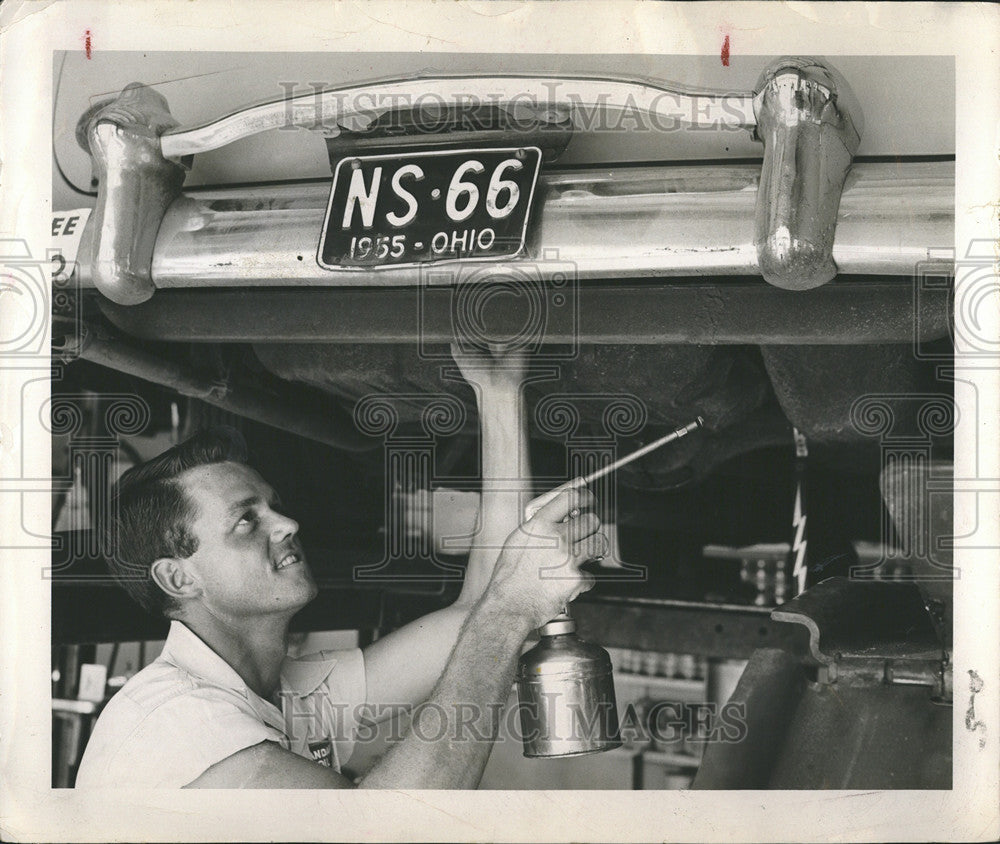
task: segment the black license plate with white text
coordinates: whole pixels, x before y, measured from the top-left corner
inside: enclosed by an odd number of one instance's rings
[[[432,151],[393,155],[357,156],[340,160],[334,172],[333,184],[317,256],[320,266],[326,269],[391,267],[448,260],[499,260],[519,255],[524,246],[530,210],[542,156],[538,147],[513,147],[493,149]]]

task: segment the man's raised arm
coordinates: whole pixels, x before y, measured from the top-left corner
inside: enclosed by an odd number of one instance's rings
[[[383,637],[365,649],[366,680],[369,704],[414,705],[426,699],[442,671],[463,623],[491,579],[497,559],[505,541],[521,522],[521,491],[530,492],[531,482],[525,413],[522,408],[522,386],[525,370],[524,358],[518,354],[463,353],[453,345],[452,354],[475,394],[479,412],[482,486],[479,513],[479,528],[473,540],[461,594],[453,605],[423,617]]]

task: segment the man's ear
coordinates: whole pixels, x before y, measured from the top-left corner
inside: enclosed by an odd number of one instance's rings
[[[184,559],[165,557],[156,560],[151,566],[150,570],[152,578],[159,588],[175,601],[179,601],[200,594],[200,588],[197,582],[187,570]]]

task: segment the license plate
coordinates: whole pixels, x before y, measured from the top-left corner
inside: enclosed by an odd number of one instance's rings
[[[320,266],[326,269],[393,267],[446,260],[500,260],[518,255],[524,247],[529,215],[542,154],[538,147],[513,147],[496,149],[431,151],[399,155],[357,156],[341,160],[336,167],[317,257]]]

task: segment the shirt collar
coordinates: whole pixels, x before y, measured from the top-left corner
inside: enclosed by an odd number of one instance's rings
[[[161,657],[189,673],[219,686],[244,692],[248,690],[245,682],[235,670],[220,656],[214,651],[183,622],[172,620]]]
[[[222,687],[232,689],[259,699],[235,670],[183,622],[172,620],[161,657],[189,673]],[[281,687],[301,697],[311,694],[325,681],[337,663],[338,659],[325,651],[307,658],[294,660],[286,658],[281,667]]]
[[[326,652],[320,652],[310,657],[299,659],[285,659],[281,669],[281,684],[283,689],[290,691],[300,697],[305,697],[315,692],[326,680],[337,663],[337,658]]]

